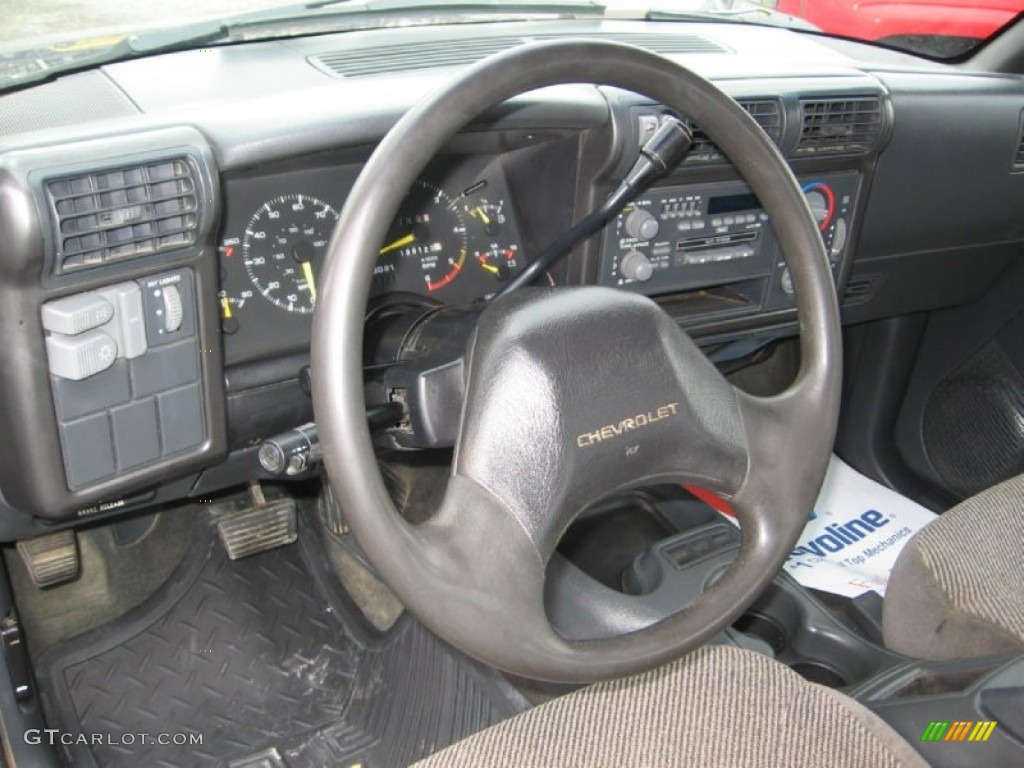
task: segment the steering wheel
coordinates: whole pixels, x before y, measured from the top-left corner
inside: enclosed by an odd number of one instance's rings
[[[738,104],[702,77],[661,57],[632,46],[585,40],[530,44],[483,60],[407,113],[388,133],[368,162],[349,195],[329,246],[312,336],[313,399],[328,476],[351,529],[378,573],[416,617],[448,642],[488,664],[524,677],[583,683],[633,673],[668,661],[702,644],[738,617],[774,577],[799,536],[824,475],[836,431],[841,375],[841,339],[835,290],[819,232],[797,182],[772,142]],[[727,154],[769,213],[796,286],[801,356],[799,372],[787,391],[770,398],[751,397],[731,386],[668,315],[649,299],[624,291],[595,287],[529,289],[498,299],[483,310],[465,358],[465,398],[449,483],[439,510],[426,522],[410,525],[397,513],[379,472],[365,415],[362,342],[367,296],[378,249],[407,190],[442,145],[483,110],[530,89],[565,83],[603,83],[643,94],[695,120]],[[666,481],[696,483],[728,499],[741,524],[742,546],[731,567],[688,606],[650,626],[610,637],[570,641],[554,630],[545,610],[545,573],[559,538],[574,517],[590,503],[617,490]]]

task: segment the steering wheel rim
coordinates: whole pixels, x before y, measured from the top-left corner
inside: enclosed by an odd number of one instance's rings
[[[409,111],[379,144],[351,191],[329,245],[314,322],[312,346],[313,396],[327,473],[350,526],[371,562],[406,606],[431,629],[457,647],[491,665],[527,677],[572,682],[586,682],[637,672],[667,661],[703,643],[735,619],[768,584],[794,545],[824,476],[837,424],[841,373],[841,344],[837,300],[821,238],[799,185],[773,143],[741,107],[701,76],[645,50],[622,44],[584,40],[531,44],[485,59]],[[444,142],[486,109],[526,91],[553,85],[584,82],[613,86],[643,94],[694,119],[728,155],[770,215],[796,286],[802,364],[792,386],[773,398],[756,398],[729,388],[732,397],[716,400],[740,427],[746,465],[740,477],[711,478],[710,485],[730,498],[742,524],[743,546],[730,569],[689,606],[652,626],[612,638],[567,642],[549,627],[542,602],[544,570],[556,524],[541,546],[527,522],[469,472],[458,471],[460,446],[443,508],[429,523],[411,527],[399,517],[380,475],[366,422],[362,374],[363,323],[375,255],[404,195]],[[579,288],[583,308],[629,295],[618,308],[660,328],[682,368],[712,367],[670,320],[649,313],[650,301],[622,292]],[[494,313],[549,300],[544,297],[511,301],[516,295],[493,303]],[[488,358],[486,341],[474,340],[476,361]],[[491,336],[501,336],[508,317],[491,322]]]

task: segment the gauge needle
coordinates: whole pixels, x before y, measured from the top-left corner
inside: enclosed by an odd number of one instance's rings
[[[379,254],[382,255],[391,251],[404,247],[413,243],[417,237],[411,233],[399,239],[380,249]]]
[[[224,319],[228,319],[232,318],[233,314],[230,302],[226,296],[221,299],[222,312],[222,316]]]
[[[473,211],[473,215],[476,215],[485,225],[489,225],[491,222],[488,216],[484,211],[482,207],[479,207]]]
[[[301,266],[302,272],[309,290],[310,296],[312,302],[316,302],[317,295],[313,271],[310,261],[302,261]]]
[[[497,267],[486,262],[485,257],[480,257],[478,260],[481,267],[485,270],[495,275],[500,274],[500,269]]]

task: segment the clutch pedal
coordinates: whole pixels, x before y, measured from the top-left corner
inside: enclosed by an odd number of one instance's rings
[[[292,543],[297,540],[297,517],[295,501],[289,497],[267,501],[258,482],[250,484],[251,505],[245,507],[219,513],[216,518],[218,534],[231,560],[236,560]]]
[[[17,549],[33,583],[40,588],[50,587],[76,579],[80,571],[80,560],[76,534],[71,530],[66,530],[17,542]]]

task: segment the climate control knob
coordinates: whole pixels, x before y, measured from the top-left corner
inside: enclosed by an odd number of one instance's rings
[[[624,278],[643,282],[649,280],[653,274],[653,266],[647,257],[642,253],[636,250],[631,250],[622,257],[620,264],[620,272]]]
[[[657,236],[659,229],[659,222],[657,218],[647,210],[637,208],[628,214],[625,220],[624,225],[626,231],[631,237],[644,240],[650,240]]]

